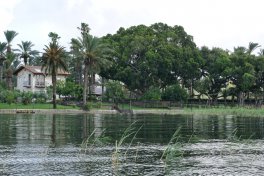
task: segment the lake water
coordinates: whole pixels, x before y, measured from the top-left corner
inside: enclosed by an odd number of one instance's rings
[[[19,114],[15,115],[0,115],[0,175],[32,175],[36,176],[51,175],[164,175],[264,175],[264,118],[225,116],[216,116],[176,115],[172,116],[162,115],[142,115],[132,116],[110,115],[54,115]],[[120,142],[123,136],[124,141]]]

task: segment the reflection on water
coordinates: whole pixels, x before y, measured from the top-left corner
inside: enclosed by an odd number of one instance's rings
[[[264,166],[264,144],[263,140],[264,136],[264,118],[237,117],[231,116],[191,116],[181,115],[169,116],[147,115],[128,116],[114,115],[54,115],[18,114],[16,115],[0,115],[0,175],[114,175],[116,171],[121,175],[190,175],[194,174],[201,175],[253,175],[262,175]],[[129,147],[133,134],[125,142],[125,144],[121,146],[118,166],[113,165],[112,155],[115,150],[115,141],[120,139],[124,130],[135,121],[134,130],[138,129],[142,126],[131,146]],[[182,142],[179,148],[174,150],[180,150],[184,154],[180,157],[175,157],[168,163],[160,159],[167,145],[175,131],[181,127],[181,129],[178,135]],[[92,133],[94,139],[104,139],[100,145],[94,143],[82,153],[81,144],[83,140],[89,138]],[[195,140],[190,142],[190,138],[195,138]]]

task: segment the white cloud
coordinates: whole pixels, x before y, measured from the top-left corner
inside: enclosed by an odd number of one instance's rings
[[[83,4],[84,0],[67,0],[67,8],[70,10],[79,5]]]
[[[98,36],[102,36],[108,33],[114,33],[121,27],[127,28],[133,25],[143,24],[148,25],[158,22],[166,23],[171,26],[178,25],[183,26],[188,34],[194,36],[194,40],[198,46],[205,45],[211,47],[213,46],[231,49],[236,46],[247,46],[248,42],[257,42],[264,44],[262,40],[264,36],[264,26],[262,22],[264,15],[261,10],[264,4],[263,0],[180,0],[85,0],[47,0],[43,1],[29,0],[0,0],[1,5],[0,10],[1,19],[0,32],[9,29],[15,29],[19,34],[18,39],[35,41],[36,45],[44,46],[48,33],[52,31],[57,33],[61,36],[61,40],[67,45],[72,37],[77,37],[80,32],[76,29],[82,21],[90,25],[92,34]]]
[[[8,29],[7,28],[11,23],[14,18],[13,12],[15,7],[21,0],[0,0],[0,14],[1,20],[0,31],[4,31]],[[0,41],[2,41],[2,40],[4,36],[4,35],[2,32],[0,35]]]

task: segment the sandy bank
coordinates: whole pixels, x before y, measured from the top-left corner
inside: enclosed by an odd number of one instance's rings
[[[0,109],[0,114],[121,114],[115,110],[97,110],[85,111],[81,110],[65,109],[24,109]],[[131,110],[130,112],[133,114],[179,114],[184,111],[182,110]]]

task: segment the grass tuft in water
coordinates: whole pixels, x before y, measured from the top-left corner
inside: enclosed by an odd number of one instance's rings
[[[111,140],[112,139],[106,136],[104,136],[105,129],[102,131],[100,135],[96,137],[94,136],[96,131],[96,129],[94,129],[90,135],[82,141],[80,148],[80,153],[84,153],[86,154],[87,152],[91,152],[94,147],[97,146],[101,146],[106,144],[110,142]]]
[[[181,129],[181,127],[179,127],[174,133],[165,149],[163,152],[163,153],[160,159],[161,159],[161,160],[165,158],[165,160],[172,150],[173,148],[177,147],[178,143],[179,145],[178,141],[180,137],[179,133]]]
[[[183,139],[180,133],[181,129],[181,127],[179,127],[174,133],[169,142],[164,150],[160,159],[163,162],[166,175],[167,174],[169,174],[172,163],[174,163],[178,161],[183,158],[185,154],[187,154],[183,149],[183,145],[186,145],[186,142],[188,143],[187,144],[195,142],[199,141],[198,140],[198,138],[193,134],[191,135],[187,141],[183,141],[181,140]]]
[[[124,161],[125,162],[126,162],[127,154],[132,144],[136,137],[136,136],[143,126],[142,124],[136,131],[136,128],[133,126],[135,125],[137,121],[135,121],[127,127],[119,140],[120,141],[115,141],[115,150],[112,154],[112,164],[114,171],[115,175],[118,175],[119,165],[120,162],[123,157]],[[124,153],[125,154],[122,154],[121,149],[122,144],[130,137],[132,137],[132,138],[129,143],[129,144]],[[137,157],[137,151],[136,153],[136,157]],[[136,158],[134,159],[136,160]]]

